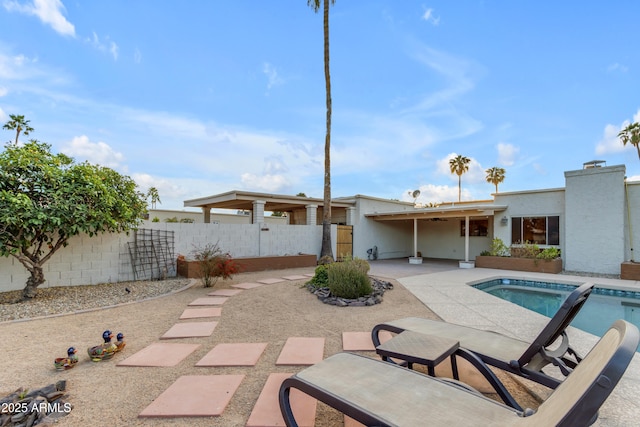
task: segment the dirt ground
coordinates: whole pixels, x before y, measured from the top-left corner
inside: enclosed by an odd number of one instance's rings
[[[199,283],[181,292],[147,301],[83,313],[25,321],[0,323],[0,364],[3,368],[0,380],[0,397],[22,387],[31,389],[41,387],[63,379],[67,380],[68,401],[74,406],[71,414],[59,420],[58,426],[212,426],[244,426],[268,375],[275,372],[296,372],[304,367],[276,366],[275,362],[288,337],[325,337],[325,357],[342,351],[342,331],[369,331],[378,323],[408,316],[438,318],[398,282],[392,281],[396,288],[385,293],[383,304],[367,307],[336,307],[323,304],[303,287],[304,281],[289,281],[248,290],[230,298],[223,306],[218,325],[211,337],[173,340],[177,342],[202,344],[199,348],[175,367],[117,367],[116,363],[155,342],[173,325],[190,302],[216,289],[228,288],[233,284],[269,278],[312,272],[309,268],[238,274],[231,280],[219,281],[214,288],[204,288]],[[147,419],[138,418],[139,413],[182,375],[245,374],[244,379],[221,417],[209,418]],[[196,363],[217,344],[235,342],[268,342],[266,349],[255,367],[210,368],[194,367]],[[127,345],[123,352],[107,362],[92,363],[86,354],[86,348],[101,343],[101,333],[106,329],[125,332]],[[72,370],[59,372],[53,368],[53,358],[63,356],[69,346],[76,346],[81,359]],[[327,407],[319,404],[315,426],[343,426],[342,415]]]

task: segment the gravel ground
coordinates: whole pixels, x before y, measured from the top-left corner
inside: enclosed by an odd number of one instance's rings
[[[205,296],[214,289],[229,288],[232,284],[313,272],[310,268],[238,274],[231,280],[219,281],[214,288],[203,288],[199,281],[176,280],[128,283],[69,288],[43,288],[33,301],[16,304],[0,303],[1,320],[20,319],[0,323],[0,364],[3,368],[0,380],[0,396],[6,395],[21,387],[28,389],[39,388],[63,379],[67,381],[67,399],[73,406],[72,412],[58,422],[57,426],[244,426],[269,374],[297,372],[304,367],[275,365],[275,361],[288,337],[325,337],[325,357],[342,351],[342,331],[369,331],[378,323],[409,316],[438,318],[398,281],[391,280],[395,288],[384,293],[384,302],[370,307],[337,307],[323,304],[305,288],[304,281],[288,281],[247,290],[230,298],[224,305],[216,329],[210,337],[176,340],[180,342],[200,344],[199,348],[176,366],[163,368],[117,367],[117,363],[152,344],[173,325],[191,301]],[[213,418],[141,419],[137,415],[182,375],[241,374],[245,376],[222,416]],[[201,368],[194,365],[217,344],[234,342],[266,342],[267,347],[257,364],[251,367]],[[88,359],[86,349],[101,342],[103,329],[125,332],[127,347],[111,360],[95,363]],[[336,411],[320,403],[317,410],[316,427],[343,426],[343,416]],[[62,356],[70,345],[77,347],[80,360],[72,370],[55,371],[52,359]],[[508,380],[507,386],[524,406],[537,407],[537,402],[518,385]],[[20,297],[19,293],[0,294],[0,298],[12,301]],[[373,352],[363,352],[370,357],[376,357]],[[46,313],[59,316],[42,317]],[[110,306],[96,311],[92,308]]]
[[[191,280],[178,278],[170,280],[126,282],[81,286],[39,288],[36,298],[26,301],[22,301],[22,290],[0,293],[0,322],[22,319],[29,319],[53,315],[64,314],[113,306],[120,304],[135,302],[175,292],[188,285]]]

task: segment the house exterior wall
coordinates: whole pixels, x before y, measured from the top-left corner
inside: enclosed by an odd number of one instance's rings
[[[566,233],[568,237],[565,247],[564,267],[568,271],[587,271],[608,274],[620,274],[620,264],[625,260],[625,189],[624,184],[625,166],[600,167],[565,172],[566,188]]]
[[[560,238],[560,243],[559,247],[561,251],[563,260],[565,260],[566,237],[565,216],[565,188],[556,189],[525,191],[521,192],[499,193],[495,194],[495,205],[507,205],[509,207],[504,211],[495,214],[493,220],[493,236],[502,240],[509,247],[512,243],[512,217],[559,216]],[[507,224],[502,224],[502,217],[507,217]],[[489,240],[488,245],[492,244]]]
[[[423,257],[431,258],[464,260],[465,256],[465,237],[461,235],[461,222],[465,222],[463,218],[447,218],[440,221],[430,221],[428,220],[418,221],[418,249],[422,254]],[[489,248],[491,243],[493,223],[489,217],[489,228],[487,236],[469,236],[469,258],[473,259],[483,251]],[[469,219],[479,219],[476,216]]]
[[[412,255],[413,239],[413,221],[377,221],[367,218],[365,214],[397,211],[402,210],[412,210],[414,205],[401,202],[358,196],[356,200],[356,209],[352,216],[353,226],[353,256],[367,260],[367,250],[377,245],[379,259],[406,257]]]
[[[632,260],[640,263],[640,181],[627,183],[626,190],[628,197],[625,199],[629,201],[625,208],[625,245],[624,260],[628,261]]]

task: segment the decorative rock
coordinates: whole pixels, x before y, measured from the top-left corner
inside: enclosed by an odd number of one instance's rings
[[[393,285],[389,282],[380,280],[375,278],[371,278],[373,291],[372,294],[355,299],[338,298],[332,295],[328,287],[316,288],[314,286],[307,284],[307,289],[315,295],[324,303],[341,307],[352,306],[370,306],[381,303],[383,300],[382,296],[386,290],[393,289]]]
[[[71,404],[62,400],[66,386],[66,381],[62,380],[39,389],[32,390],[28,392],[22,388],[7,396],[0,398],[3,409],[6,413],[0,414],[0,427],[26,427],[52,425],[60,418],[68,414],[73,407]]]

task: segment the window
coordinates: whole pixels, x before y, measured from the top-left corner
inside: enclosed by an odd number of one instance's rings
[[[488,219],[482,219],[480,220],[470,220],[469,223],[470,228],[469,232],[469,236],[488,236]],[[461,232],[460,236],[465,236],[465,221],[462,219],[460,228]]]
[[[544,216],[540,217],[512,217],[512,244],[517,244],[527,242],[542,245],[559,245],[559,216]]]

